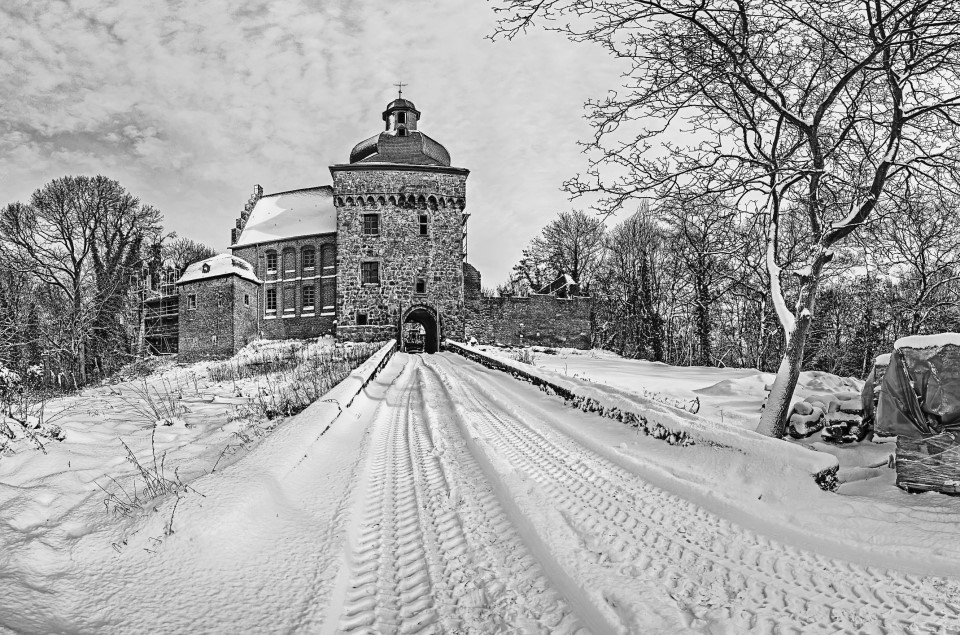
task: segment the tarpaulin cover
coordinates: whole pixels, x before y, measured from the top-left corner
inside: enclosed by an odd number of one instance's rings
[[[910,437],[925,437],[947,431],[956,433],[960,431],[960,345],[941,342],[935,345],[919,347],[899,346],[892,355],[889,366],[883,378],[876,421],[876,431],[882,434]]]
[[[890,361],[890,354],[885,354],[876,358],[872,369],[865,381],[861,394],[861,399],[863,410],[862,420],[864,426],[871,427],[875,425],[878,398],[883,379]]]

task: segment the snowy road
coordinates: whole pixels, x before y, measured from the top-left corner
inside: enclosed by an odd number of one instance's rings
[[[668,632],[742,633],[747,632],[849,633],[960,632],[960,608],[935,581],[835,560],[779,542],[739,526],[644,481],[638,475],[588,449],[561,431],[553,422],[593,416],[569,410],[531,386],[451,354],[412,356],[398,354],[391,363],[393,379],[370,423],[347,532],[349,543],[339,575],[326,601],[326,631],[357,633],[416,632],[459,633],[522,632]]]

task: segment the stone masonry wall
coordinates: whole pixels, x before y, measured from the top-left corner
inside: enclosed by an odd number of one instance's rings
[[[592,322],[590,298],[560,298],[550,295],[534,295],[527,297],[480,297],[469,300],[466,309],[466,338],[475,337],[480,343],[525,346],[533,345],[589,349],[591,345]]]
[[[455,168],[431,168],[401,169],[384,167],[361,169],[351,165],[331,168],[336,196],[338,237],[337,302],[338,326],[357,326],[357,313],[367,314],[367,325],[396,328],[403,316],[413,307],[425,306],[434,308],[440,316],[441,337],[462,338],[464,333],[463,256],[463,229],[467,171]],[[361,262],[379,262],[380,284],[361,284]],[[363,235],[363,213],[379,214],[379,236]],[[419,217],[422,213],[429,216],[428,235],[419,235]],[[426,279],[426,293],[416,294],[415,282],[418,277]],[[351,331],[345,329],[337,335],[343,340]]]
[[[256,299],[259,285],[235,276],[224,276],[182,284],[179,288],[179,361],[191,362],[203,359],[217,359],[229,357],[256,335]],[[195,308],[190,308],[190,296],[196,297]],[[245,295],[251,299],[248,306],[244,301]]]
[[[257,244],[233,249],[233,255],[244,259],[252,265],[257,276],[264,282],[256,309],[260,318],[260,336],[270,339],[298,339],[311,338],[333,333],[336,322],[336,234],[329,233]],[[303,264],[303,252],[307,247],[315,250],[316,261],[313,269],[304,269]],[[267,289],[275,289],[277,293],[277,310],[268,312],[266,308]],[[303,289],[308,286],[313,287],[315,300],[312,309],[303,303]],[[278,264],[275,270],[267,271],[266,256],[268,252],[276,252]],[[286,262],[285,256],[288,252],[292,254],[291,262]]]

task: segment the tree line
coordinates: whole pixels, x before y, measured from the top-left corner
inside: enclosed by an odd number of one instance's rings
[[[155,286],[155,273],[166,267],[183,268],[215,253],[212,249],[163,231],[161,212],[137,198],[116,181],[103,176],[66,176],[47,183],[35,191],[27,202],[13,202],[0,209],[0,366],[22,371],[28,368],[40,369],[45,382],[71,389],[112,374],[142,353],[141,294]]]
[[[888,337],[906,319],[911,330],[922,330],[948,310],[936,301],[951,284],[911,257],[872,253],[863,257],[867,271],[838,276],[856,257],[859,242],[902,230],[899,216],[913,206],[927,210],[954,203],[960,165],[960,8],[953,0],[827,0],[816,2],[791,0],[502,0],[493,4],[501,19],[492,38],[512,38],[537,25],[589,46],[599,47],[625,64],[613,90],[585,106],[594,134],[584,142],[587,167],[564,184],[571,197],[589,196],[601,214],[632,213],[639,199],[658,200],[658,212],[714,209],[727,216],[712,230],[706,226],[713,212],[697,212],[691,228],[675,228],[672,237],[707,230],[710,241],[736,231],[752,246],[743,263],[746,268],[762,267],[768,284],[764,300],[748,299],[752,280],[744,287],[735,275],[729,294],[744,294],[743,302],[753,309],[767,300],[754,325],[726,320],[712,326],[757,341],[729,348],[766,358],[766,316],[771,308],[781,334],[782,355],[757,431],[775,437],[782,436],[801,369],[812,355],[821,365],[847,352],[827,353],[821,342]],[[695,336],[682,342],[704,361],[728,354],[728,343],[704,332],[710,304],[732,300],[711,277],[728,278],[711,248],[680,255],[680,260],[701,273],[688,281]],[[829,325],[831,308],[837,313],[859,284],[865,301],[890,293],[904,297],[851,308],[871,316],[855,330],[849,314]],[[919,268],[916,280],[894,283],[869,265],[885,266],[897,259],[895,277]],[[902,236],[903,241],[925,243],[925,236]],[[910,305],[912,312],[907,318],[897,312]]]
[[[701,199],[684,205],[674,201],[644,202],[632,215],[608,225],[600,216],[579,210],[559,213],[526,248],[506,283],[489,292],[501,295],[522,295],[535,292],[563,273],[571,275],[593,299],[595,323],[594,345],[626,356],[680,365],[752,367],[775,373],[785,350],[785,341],[769,293],[769,272],[763,263],[764,228],[727,201],[716,199],[706,205]],[[816,316],[803,353],[802,367],[847,376],[867,376],[877,355],[891,351],[894,340],[907,335],[960,330],[960,216],[956,200],[907,191],[890,209],[883,209],[831,263],[816,306]],[[789,273],[801,268],[805,249],[802,233],[792,231],[799,210],[784,214],[782,268]],[[800,272],[784,276],[784,293],[796,295],[802,282]]]

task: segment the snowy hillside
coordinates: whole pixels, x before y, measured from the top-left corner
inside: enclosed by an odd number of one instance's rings
[[[231,419],[240,401],[265,388],[254,377],[237,383],[198,381],[195,392],[184,387],[184,424],[149,426],[121,407],[122,386],[88,391],[69,403],[77,415],[64,424],[68,439],[48,446],[48,455],[23,449],[0,459],[0,626],[15,632],[270,632],[595,633],[900,632],[960,628],[960,606],[954,605],[960,573],[957,498],[900,493],[882,467],[826,493],[810,477],[810,466],[833,461],[829,455],[756,436],[746,429],[763,384],[753,370],[677,369],[589,353],[537,354],[534,372],[644,408],[651,418],[698,431],[693,445],[670,444],[623,423],[571,408],[559,397],[451,353],[411,356],[397,352],[366,388],[362,387],[390,351],[385,348],[313,405],[242,444],[235,435],[245,424]],[[151,435],[189,488],[157,498],[119,515],[97,483],[114,494],[137,473],[117,440],[126,439],[141,465],[152,466]],[[203,365],[163,371],[147,381],[175,383],[210,370]],[[808,375],[803,380],[806,390],[850,386],[847,379]],[[238,451],[216,463],[231,438]],[[839,453],[870,454],[873,444],[860,447]],[[699,413],[681,407],[699,396]]]

